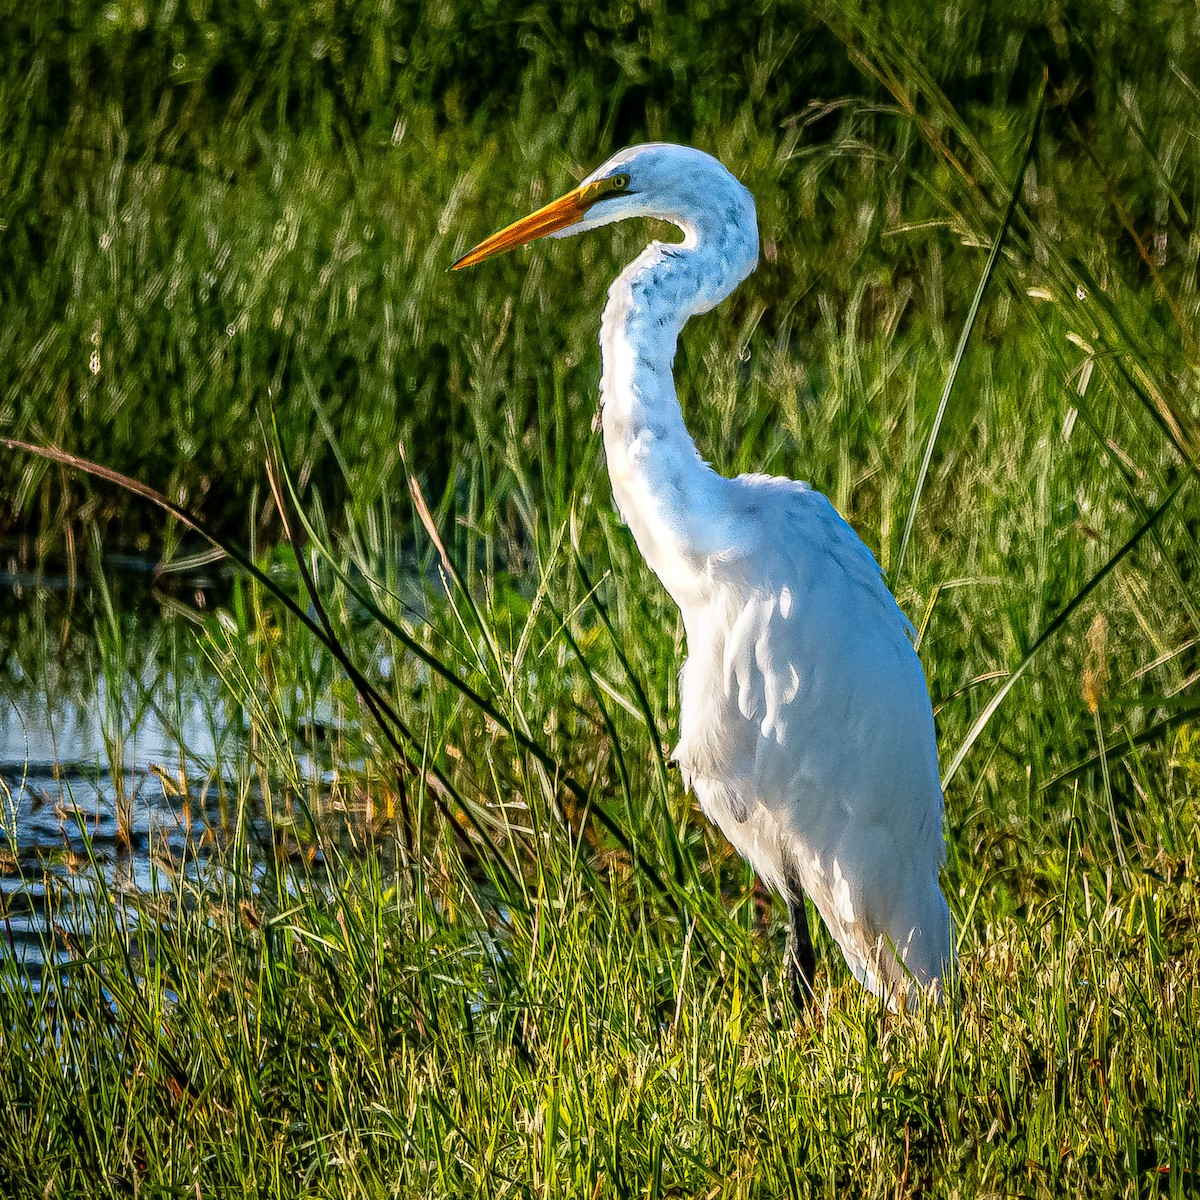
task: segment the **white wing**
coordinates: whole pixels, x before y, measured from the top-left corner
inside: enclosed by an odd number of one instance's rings
[[[675,755],[706,811],[769,884],[783,891],[788,873],[798,876],[858,977],[875,992],[890,993],[911,972],[922,984],[940,976],[949,945],[949,918],[936,876],[942,855],[942,805],[933,722],[924,676],[911,642],[911,627],[888,592],[872,554],[822,495],[789,480],[747,475],[730,482],[726,527],[747,539],[708,560],[706,589],[682,605],[690,652],[681,676],[681,739]],[[889,942],[902,953],[904,969],[883,949]]]

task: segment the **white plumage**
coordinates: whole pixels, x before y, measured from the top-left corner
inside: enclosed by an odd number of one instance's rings
[[[932,712],[910,625],[889,593],[873,555],[826,499],[801,482],[759,475],[722,478],[701,459],[683,421],[671,371],[677,338],[688,317],[712,308],[755,268],[759,248],[752,195],[714,158],[693,148],[651,143],[619,152],[567,195],[488,239],[454,265],[462,267],[537,236],[566,236],[635,215],[665,218],[684,231],[680,243],[653,242],[613,281],[601,322],[603,432],[614,498],[644,557],[682,612],[689,654],[681,672],[680,738],[673,755],[705,812],[767,883],[787,900],[793,924],[788,966],[797,1003],[812,986],[813,958],[803,897],[807,892],[860,983],[892,1004],[913,987],[940,999],[942,977],[952,960],[951,924],[937,875],[943,855],[942,802]]]

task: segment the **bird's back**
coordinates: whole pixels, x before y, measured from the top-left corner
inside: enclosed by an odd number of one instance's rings
[[[675,755],[707,814],[770,885],[785,892],[789,873],[800,879],[859,979],[876,993],[893,994],[911,973],[922,986],[940,977],[949,949],[949,916],[937,879],[943,851],[941,795],[932,715],[924,676],[911,641],[911,628],[886,587],[872,554],[822,495],[790,480],[745,476],[729,481],[727,523],[732,534],[728,553],[710,556],[703,589],[678,597],[688,636],[688,658],[681,675],[681,737]],[[906,967],[898,967],[887,943],[899,949]]]

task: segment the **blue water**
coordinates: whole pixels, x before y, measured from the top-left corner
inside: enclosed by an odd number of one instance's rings
[[[180,872],[194,875],[212,851],[221,821],[218,782],[212,772],[219,757],[216,741],[227,724],[217,688],[196,675],[204,693],[184,694],[158,660],[164,645],[162,615],[145,586],[128,590],[138,611],[122,634],[122,664],[101,665],[93,634],[96,608],[67,573],[30,576],[10,569],[0,574],[0,957],[17,961],[36,979],[47,959],[62,957],[69,938],[86,932],[81,903],[102,876],[115,903],[130,892],[149,893],[172,888]],[[145,562],[118,565],[121,572],[145,576]]]

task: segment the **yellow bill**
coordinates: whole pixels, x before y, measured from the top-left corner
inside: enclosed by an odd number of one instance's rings
[[[622,175],[582,184],[566,194],[490,236],[456,261],[451,269],[456,270],[474,265],[492,256],[558,231],[578,222],[593,204],[607,196],[624,190],[628,185],[628,176]]]

